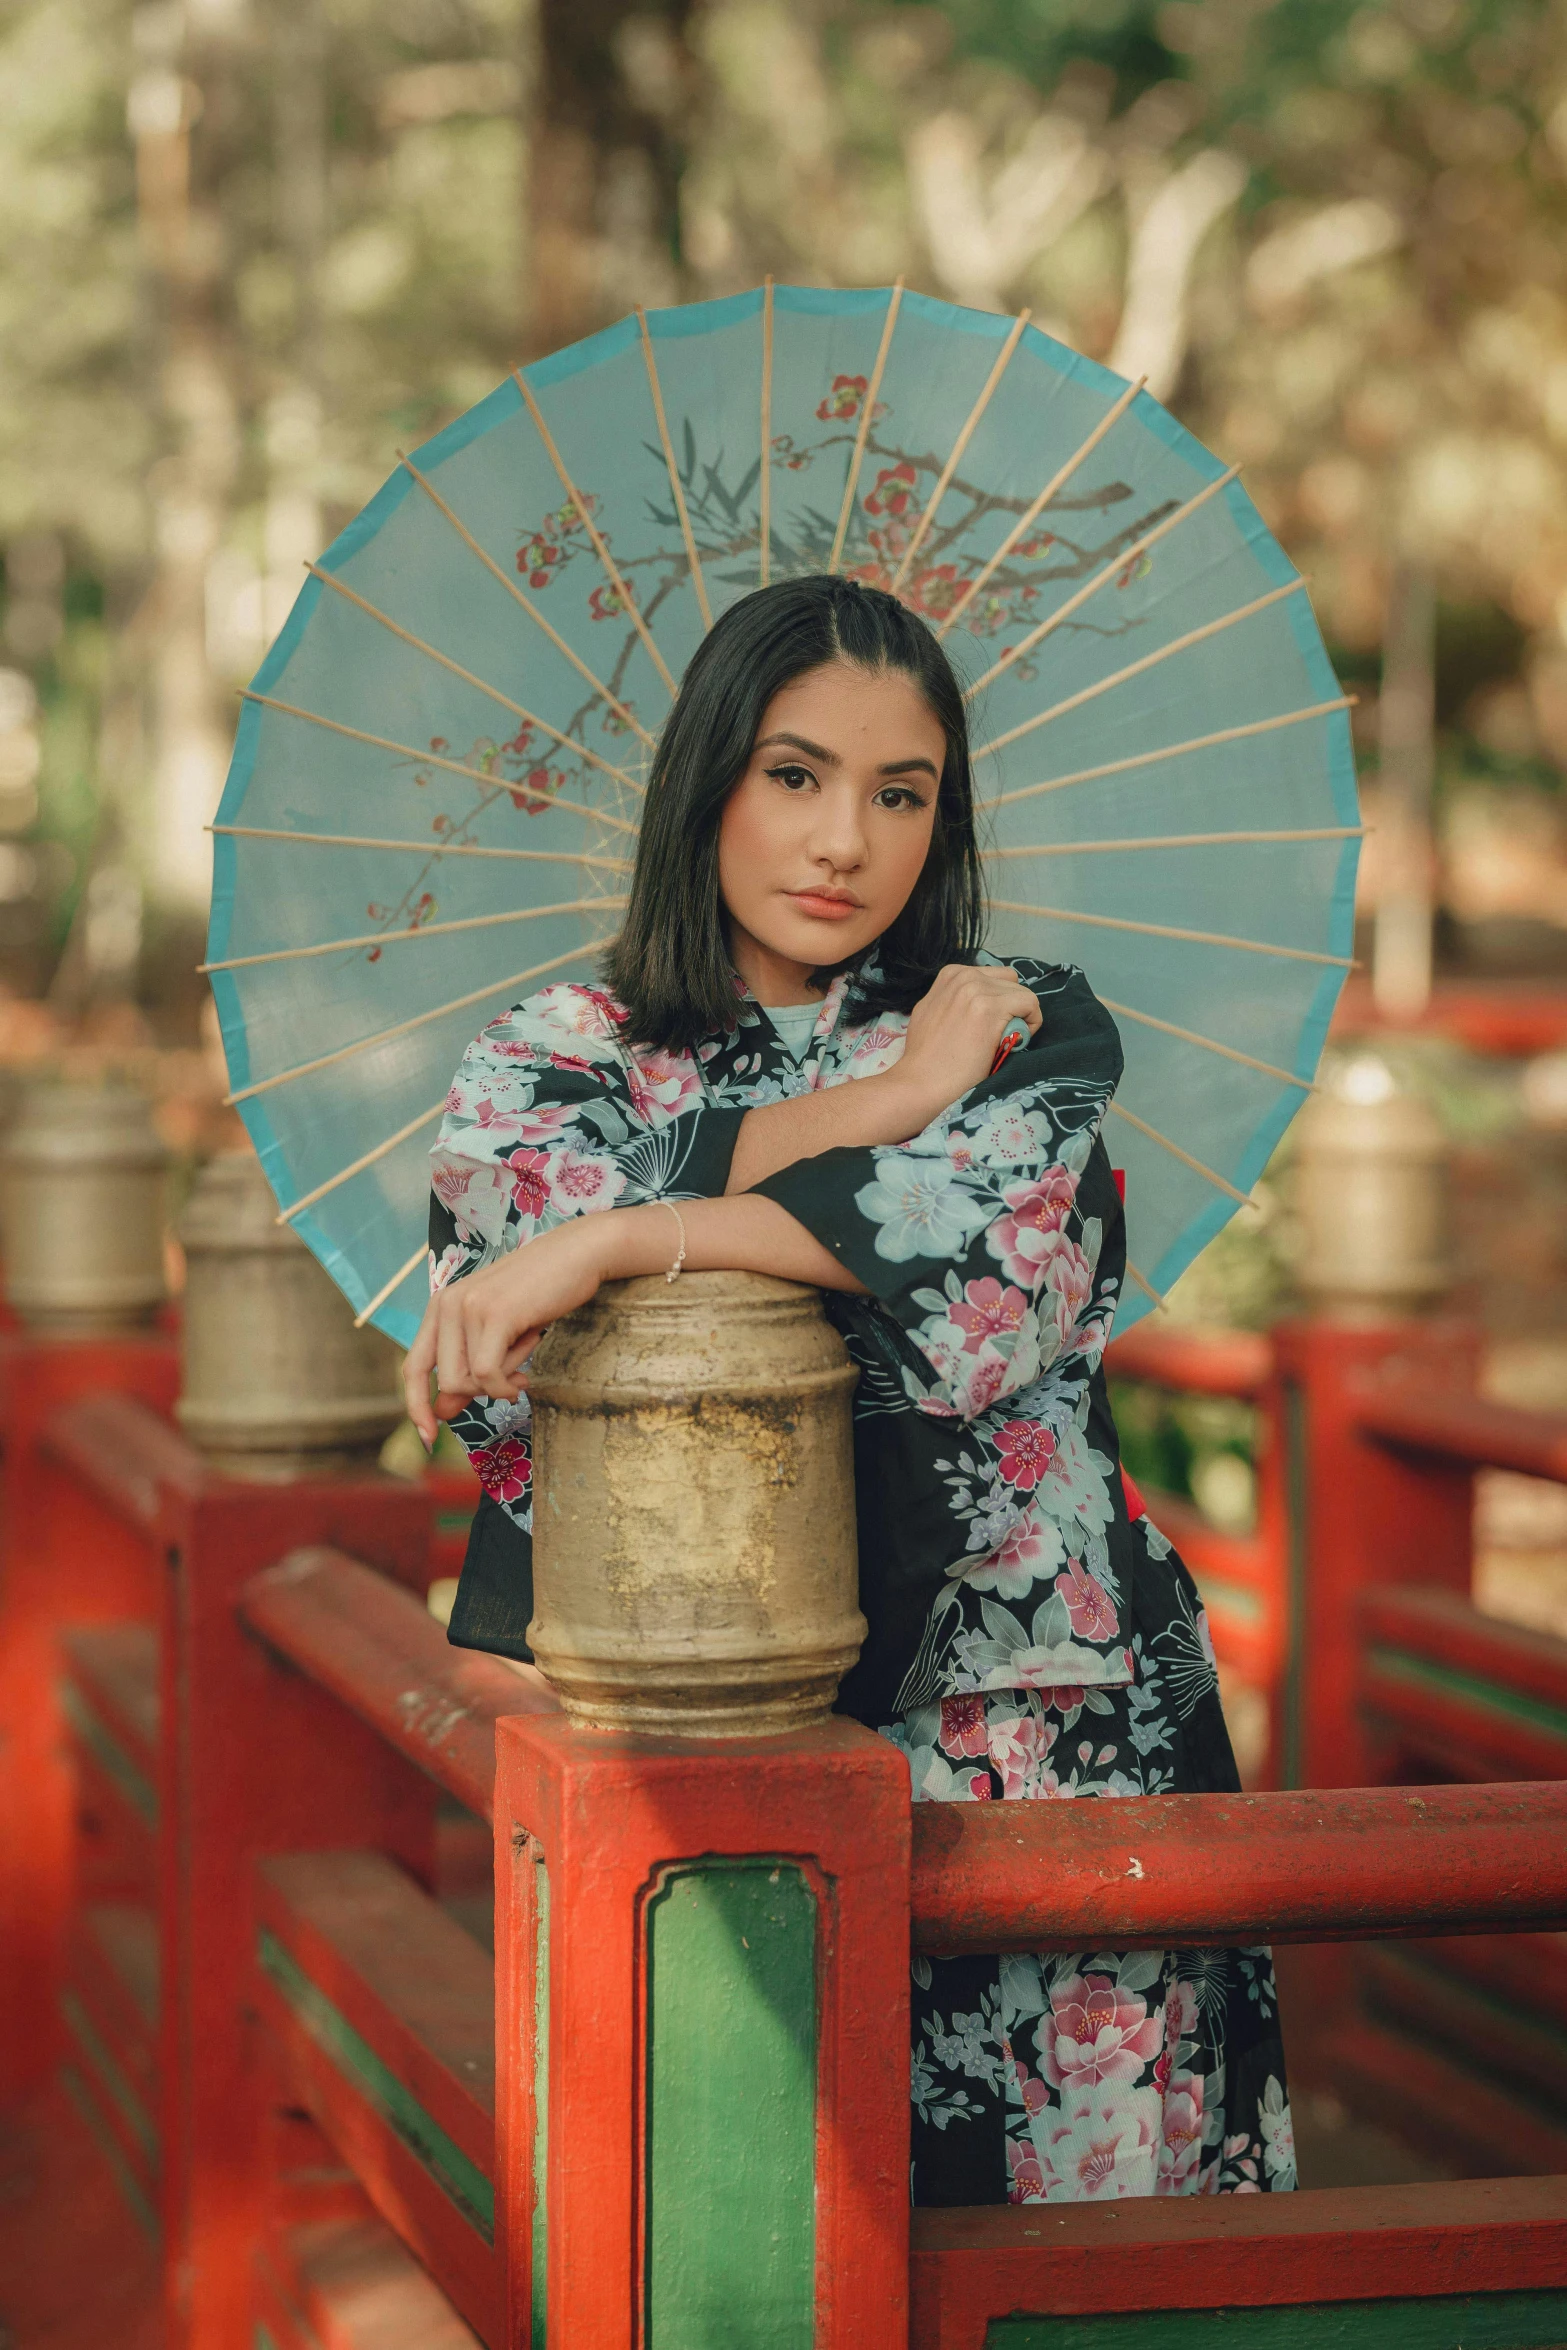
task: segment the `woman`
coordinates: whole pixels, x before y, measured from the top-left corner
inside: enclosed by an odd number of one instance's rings
[[[434,1154],[431,1304],[406,1368],[410,1412],[427,1441],[450,1418],[485,1486],[451,1623],[453,1640],[526,1661],[531,1592],[525,1359],[543,1328],[611,1279],[685,1267],[755,1269],[819,1286],[861,1372],[855,1403],[861,1601],[870,1635],[839,1703],[905,1751],[919,1800],[1116,1796],[1237,1787],[1201,1609],[1187,1571],[1144,1514],[1129,1514],[1101,1365],[1125,1267],[1122,1207],[1099,1129],[1122,1068],[1117,1028],[1073,967],[979,959],[981,898],[963,701],[945,656],[925,626],[889,596],[838,578],[782,582],[731,607],[693,658],[654,761],[625,926],[607,959],[607,987],[552,986],[489,1025],[464,1057]],[[1271,1966],[1264,1950],[914,1960],[914,2202],[925,2205],[1286,2188],[1295,2179]],[[1002,1034],[1020,1020],[1027,1041],[992,1075]]]

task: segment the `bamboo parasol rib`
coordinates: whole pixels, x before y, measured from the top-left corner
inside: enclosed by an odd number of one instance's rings
[[[1034,716],[984,744],[972,754],[974,758],[996,754],[1003,747],[1196,644],[1222,632],[1285,597],[1304,591],[1306,579],[1298,578],[1259,597],[1244,606],[1198,628]]]
[[[366,731],[246,687],[239,697],[423,765],[428,765],[472,779],[492,795],[513,794],[527,787],[498,780],[480,768]],[[636,835],[638,828],[635,823],[552,794],[548,800],[548,809],[568,811],[586,820]]]
[[[982,589],[1088,455],[1098,446],[1147,382],[1144,375],[1124,391],[1104,417],[1046,485],[956,601],[952,609],[935,631],[938,641],[954,626],[971,599]]]
[[[694,588],[705,631],[712,628],[712,613],[684,493],[674,455],[646,311],[639,305],[636,311],[651,396],[671,489],[684,542]]]
[[[322,1198],[374,1164],[416,1133],[441,1117],[445,1109],[447,1096],[443,1098],[430,1109],[411,1120],[396,1132],[299,1198],[277,1216],[275,1222],[280,1225],[288,1224]]]
[[[205,828],[212,833],[234,837],[282,841],[291,843],[416,854],[432,858],[467,858],[562,862],[625,873],[631,870],[631,860],[596,856],[585,852],[549,851],[487,846],[478,844],[391,840],[372,836],[343,836],[296,832],[285,829],[213,823]]]
[[[1338,840],[1363,837],[1366,830],[1362,825],[1281,830],[1258,829],[1211,833],[1040,844],[986,849],[983,854],[989,858],[1048,857],[1224,845],[1247,845]]]
[[[1128,1256],[1125,1261],[1126,1272],[1138,1287],[1159,1307],[1165,1307],[1166,1299],[1152,1284]]]
[[[976,812],[989,810],[1209,748],[1263,734],[1352,707],[1357,697],[1341,696],[1327,702],[1226,729],[1157,750],[1132,755],[975,802]]]
[[[1203,931],[1053,907],[1042,907],[1019,902],[991,899],[992,909],[1214,946],[1223,947],[1349,969],[1353,968],[1353,958],[1343,958],[1319,952]]]
[[[269,951],[198,965],[202,974],[310,958],[325,954],[389,946],[571,912],[621,909],[627,902],[625,898],[601,896],[560,902],[540,907],[514,908],[483,915]]]
[[[919,519],[909,543],[891,583],[891,593],[899,593],[973,434],[983,416],[1027,325],[1031,313],[1026,308],[1016,319],[962,428]]]
[[[399,1037],[430,1022],[482,1001],[491,1000],[528,980],[576,960],[584,959],[612,943],[608,935],[529,967],[490,986],[482,987],[304,1063],[280,1072],[226,1095],[225,1106],[235,1105]]]
[[[355,1317],[354,1329],[362,1328],[428,1255],[428,1242],[423,1242]]]
[[[1159,1130],[1129,1111],[1117,1101],[1111,1100],[1109,1110],[1244,1207],[1249,1204],[1249,1195],[1241,1191],[1222,1176],[1186,1151]]]
[[[1016,645],[1007,649],[982,677],[966,690],[965,699],[971,699],[1021,657],[1025,657],[1095,595],[1100,588],[1195,513],[1237,477],[1241,468],[1237,464],[1192,497],[1104,568]]]
[[[774,342],[774,282],[769,275],[764,284],[762,323],[762,375],[760,421],[759,520],[759,587],[768,586],[770,577],[772,401]]]
[[[1115,1016],[1128,1019],[1170,1035],[1263,1074],[1276,1081],[1308,1093],[1320,1091],[1314,1081],[1302,1078],[1209,1037],[1116,1002],[1101,995],[1098,1001]]]
[[[533,421],[560,480],[589,537],[591,544],[672,699],[676,692],[675,681],[635,601],[631,588],[621,573],[581,494],[572,480],[532,390],[519,367],[513,373]]]
[[[529,724],[538,727],[555,742],[640,795],[643,787],[627,772],[569,736],[466,668],[390,617],[332,573],[311,562],[306,569],[396,636]]]
[[[904,288],[901,276],[891,289],[878,349],[860,418],[827,569],[830,574],[838,570],[867,443]]]
[[[497,564],[427,477],[406,454],[399,452],[399,461],[476,556],[607,705],[650,749],[656,747],[654,737],[588,666],[511,577]]]

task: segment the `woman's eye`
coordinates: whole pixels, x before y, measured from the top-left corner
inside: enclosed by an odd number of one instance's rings
[[[876,794],[874,804],[897,812],[921,808],[926,804],[924,796],[910,787],[888,786]]]
[[[789,791],[799,791],[814,780],[809,770],[797,765],[787,765],[768,769],[769,776],[781,782]]]

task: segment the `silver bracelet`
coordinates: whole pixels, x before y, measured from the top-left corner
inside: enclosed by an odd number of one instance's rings
[[[665,1273],[666,1283],[673,1284],[683,1271],[687,1254],[687,1233],[679,1211],[672,1202],[666,1200],[659,1203],[674,1216],[680,1234],[680,1243],[677,1255]]]

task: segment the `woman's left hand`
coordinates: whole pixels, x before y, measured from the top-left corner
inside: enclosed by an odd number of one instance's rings
[[[612,1271],[611,1213],[577,1217],[531,1239],[486,1268],[435,1293],[402,1369],[408,1414],[428,1448],[433,1443],[439,1421],[452,1418],[477,1396],[514,1401],[527,1386],[522,1368],[546,1326],[589,1301]],[[437,1373],[439,1393],[431,1405],[430,1372]]]

